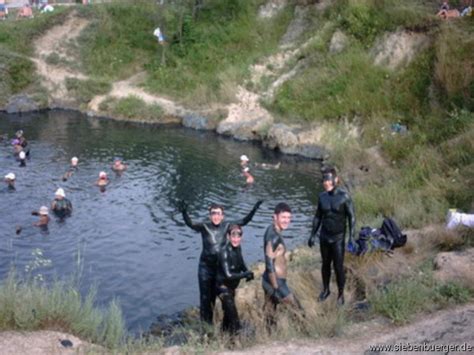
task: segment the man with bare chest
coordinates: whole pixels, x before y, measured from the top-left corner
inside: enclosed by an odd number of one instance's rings
[[[291,220],[291,208],[285,203],[279,203],[275,208],[273,216],[273,223],[267,228],[264,237],[265,271],[262,278],[262,284],[265,294],[265,309],[270,302],[275,310],[278,303],[290,304],[298,306],[298,303],[288,286],[286,281],[287,275],[286,247],[281,233],[289,227]]]

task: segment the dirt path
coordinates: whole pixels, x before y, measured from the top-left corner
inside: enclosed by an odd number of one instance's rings
[[[244,351],[224,352],[220,354],[259,354],[263,355],[286,354],[377,354],[390,353],[390,351],[379,349],[371,349],[371,345],[386,345],[409,344],[413,346],[422,344],[439,345],[461,345],[466,344],[471,346],[471,351],[466,350],[459,352],[449,351],[449,353],[474,353],[474,304],[470,304],[450,310],[444,310],[421,318],[409,325],[397,328],[392,326],[385,326],[375,323],[365,325],[356,324],[345,334],[339,338],[322,339],[314,341],[297,341],[289,343],[275,343],[251,348]],[[433,353],[435,349],[425,348],[424,353]],[[441,349],[436,353],[448,353],[447,349]]]
[[[288,354],[381,354],[390,353],[390,351],[379,349],[371,349],[371,345],[386,345],[409,344],[413,346],[427,344],[434,346],[436,344],[443,346],[454,345],[471,345],[471,351],[467,350],[458,352],[447,349],[441,349],[436,353],[448,353],[465,354],[474,352],[474,304],[469,304],[453,309],[440,311],[427,316],[421,316],[412,324],[401,327],[388,326],[380,322],[358,323],[347,329],[341,337],[279,343],[272,343],[261,345],[241,351],[225,351],[218,354],[259,354],[263,355]],[[103,348],[99,348],[68,334],[52,331],[24,332],[0,332],[0,355],[19,354],[45,355],[54,354],[99,353],[106,353]],[[161,352],[169,355],[181,353],[180,347],[171,347]],[[60,341],[66,339],[72,342],[72,347],[65,348]],[[432,348],[423,353],[433,353]]]
[[[87,20],[77,17],[72,13],[62,25],[55,26],[51,29],[42,37],[36,41],[35,46],[36,57],[33,59],[37,66],[38,73],[43,79],[43,83],[48,90],[53,102],[68,102],[68,94],[65,85],[65,81],[67,77],[72,77],[82,79],[86,78],[82,73],[67,66],[61,66],[48,64],[47,59],[52,53],[58,58],[66,62],[74,62],[75,58],[71,56],[68,50],[68,45],[71,41],[75,40],[88,23]]]
[[[97,96],[92,99],[88,106],[90,110],[98,112],[100,103],[108,96],[119,98],[125,98],[129,96],[134,96],[139,98],[148,104],[156,104],[160,106],[166,114],[183,117],[187,111],[185,108],[168,99],[154,95],[148,93],[137,85],[144,80],[146,73],[142,72],[135,75],[125,80],[116,82],[112,86],[111,91],[106,95]]]

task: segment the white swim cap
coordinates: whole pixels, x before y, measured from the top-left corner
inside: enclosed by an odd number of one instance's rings
[[[245,155],[241,155],[240,158],[241,161],[249,161],[249,158]]]
[[[107,176],[106,172],[102,171],[99,173],[99,178],[106,178]]]
[[[5,177],[5,179],[11,180],[15,180],[15,174],[13,173],[8,173]]]
[[[58,188],[56,192],[55,193],[56,196],[60,196],[64,198],[65,197],[65,193],[63,189],[62,188]]]
[[[49,213],[48,207],[44,206],[41,206],[39,210],[39,214],[42,215],[48,215],[48,211]]]
[[[78,158],[74,156],[74,157],[71,158],[72,163],[73,161],[78,162]]]

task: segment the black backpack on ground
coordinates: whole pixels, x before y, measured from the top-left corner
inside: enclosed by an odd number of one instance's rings
[[[382,225],[380,229],[382,234],[383,234],[387,237],[392,239],[393,241],[392,245],[392,249],[404,246],[407,241],[407,235],[402,233],[396,222],[392,218],[386,217],[383,221]]]

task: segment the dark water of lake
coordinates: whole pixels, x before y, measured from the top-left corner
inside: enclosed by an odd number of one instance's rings
[[[250,224],[244,228],[243,252],[248,265],[263,259],[262,234],[271,221],[272,209],[278,201],[287,201],[293,209],[294,220],[286,235],[289,248],[305,243],[309,233],[314,206],[320,187],[319,163],[301,158],[279,155],[256,144],[240,142],[211,133],[177,128],[150,126],[90,118],[78,113],[65,111],[52,111],[22,116],[0,114],[0,134],[7,134],[11,138],[18,129],[23,129],[31,147],[31,156],[25,168],[20,168],[12,153],[12,146],[5,141],[0,144],[0,175],[15,172],[17,177],[15,193],[6,192],[5,184],[0,185],[0,279],[4,278],[13,265],[20,274],[31,265],[33,276],[42,275],[44,282],[80,275],[80,291],[85,294],[93,284],[98,287],[97,300],[99,305],[106,305],[114,298],[120,301],[129,331],[147,330],[158,314],[171,314],[198,303],[197,266],[201,247],[201,236],[185,226],[174,205],[179,198],[188,201],[190,214],[194,221],[206,220],[208,204],[215,202],[225,205],[227,218],[239,218],[247,214],[258,199],[265,199],[264,203]],[[37,218],[31,215],[31,211],[51,202],[58,187],[63,187],[74,208],[72,217],[61,223],[53,218],[47,235],[31,225]],[[251,169],[256,181],[252,187],[246,187],[239,165],[240,154],[247,154],[253,162],[282,163],[279,170]],[[79,171],[65,183],[61,180],[72,156],[79,156]],[[115,156],[123,157],[129,168],[122,176],[117,176],[109,169]],[[107,171],[112,181],[103,194],[94,184],[100,170]],[[34,260],[49,259],[51,265],[34,265]],[[15,235],[15,225],[24,226],[21,235]],[[32,254],[39,249],[43,255]]]

